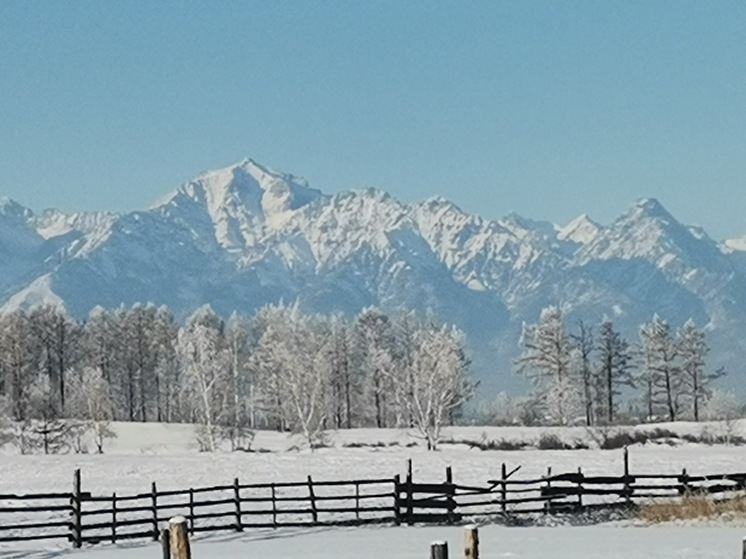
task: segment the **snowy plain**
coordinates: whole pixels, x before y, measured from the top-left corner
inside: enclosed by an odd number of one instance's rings
[[[329,447],[310,452],[295,438],[276,432],[258,432],[253,444],[254,453],[199,453],[191,425],[115,424],[118,437],[107,444],[105,455],[79,454],[21,456],[9,448],[0,455],[0,494],[70,490],[73,470],[81,468],[84,490],[97,494],[146,492],[154,480],[162,490],[225,484],[238,477],[244,482],[301,481],[311,474],[315,481],[388,477],[405,474],[408,460],[412,458],[415,481],[443,482],[446,467],[451,466],[455,483],[480,485],[499,477],[503,461],[510,470],[521,465],[517,478],[539,477],[551,466],[554,473],[576,471],[580,466],[586,474],[622,474],[623,466],[622,449],[484,451],[461,444],[443,444],[438,452],[428,452],[412,434],[401,430],[356,430],[330,433]],[[482,527],[483,557],[544,557],[550,548],[552,557],[654,557],[738,557],[741,538],[746,535],[746,523],[707,524],[642,528],[631,523],[613,526],[529,528]],[[447,539],[460,556],[462,529],[421,527],[250,531],[240,537],[209,535],[195,541],[195,558],[256,556],[326,558],[330,548],[339,559],[359,557],[361,547],[365,557],[381,556],[406,559],[426,556],[430,540]],[[630,469],[632,473],[678,473],[685,467],[690,474],[717,474],[746,471],[746,447],[668,442],[630,446]],[[96,559],[107,557],[156,557],[159,551],[156,545],[141,543],[126,547],[101,546],[73,552],[66,542],[43,544],[0,544],[0,558],[69,556]],[[592,447],[592,436],[585,428],[535,429],[520,427],[459,427],[446,430],[444,440],[536,440],[545,432],[555,433],[568,443],[582,441]],[[694,433],[719,426],[681,423],[661,425],[680,434]],[[746,424],[737,425],[738,434],[746,432]]]

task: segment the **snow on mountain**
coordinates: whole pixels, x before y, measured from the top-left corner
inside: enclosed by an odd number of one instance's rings
[[[582,214],[562,228],[558,229],[557,234],[558,239],[565,241],[570,241],[584,245],[593,241],[601,231],[601,227],[593,221],[586,215],[586,214]]]
[[[745,236],[735,239],[731,239],[724,241],[724,246],[733,251],[746,252],[746,234]]]
[[[205,227],[213,230],[215,240],[223,249],[238,251],[256,245],[269,231],[280,228],[301,208],[323,195],[317,190],[311,189],[305,180],[288,174],[279,173],[256,163],[249,158],[239,163],[224,169],[204,173],[193,180],[179,187],[176,191],[160,201],[153,207],[164,215],[189,226],[199,224],[203,228],[194,230],[196,237],[205,233]]]
[[[43,239],[50,239],[75,232],[85,235],[90,235],[110,227],[119,216],[115,213],[109,212],[85,212],[66,214],[54,209],[47,209],[39,215],[31,217],[29,221]]]
[[[511,372],[522,321],[535,321],[543,305],[562,304],[570,325],[580,318],[590,323],[611,316],[633,340],[638,326],[657,312],[677,325],[690,316],[711,330],[716,363],[736,366],[746,345],[746,267],[736,259],[738,243],[716,244],[702,229],[681,225],[656,199],[641,199],[606,228],[581,215],[563,228],[511,214],[494,221],[469,214],[439,196],[408,206],[380,190],[366,189],[326,196],[296,176],[280,173],[247,159],[224,169],[206,172],[180,186],[148,210],[119,215],[107,213],[64,214],[50,209],[38,215],[8,199],[0,204],[0,249],[5,265],[0,273],[0,297],[4,309],[31,306],[44,302],[62,305],[80,319],[96,306],[113,307],[141,302],[165,303],[181,318],[206,302],[226,316],[236,309],[247,314],[266,303],[297,300],[310,311],[355,313],[367,305],[428,309],[463,328],[472,340],[474,367],[487,391],[517,382]]]

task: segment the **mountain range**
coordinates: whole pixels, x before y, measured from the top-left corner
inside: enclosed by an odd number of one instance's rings
[[[743,386],[740,364],[746,345],[746,237],[717,243],[700,228],[680,224],[655,198],[640,199],[610,225],[599,225],[584,214],[563,227],[510,214],[493,221],[469,214],[440,196],[407,206],[381,190],[367,189],[328,195],[311,187],[303,178],[275,171],[248,159],[227,168],[203,173],[143,211],[120,214],[101,212],[66,214],[52,209],[37,213],[6,198],[0,205],[0,302],[3,310],[32,307],[42,303],[62,304],[71,315],[82,320],[95,305],[110,308],[142,302],[165,304],[181,319],[206,302],[226,317],[233,311],[249,314],[266,303],[298,300],[307,311],[355,313],[367,306],[426,309],[466,331],[472,348],[473,369],[486,395],[523,386],[511,370],[523,322],[535,322],[543,306],[561,304],[571,328],[579,319],[592,324],[609,317],[631,341],[636,339],[638,327],[657,313],[677,327],[690,317],[707,330],[711,350],[709,366],[725,366],[734,389]]]

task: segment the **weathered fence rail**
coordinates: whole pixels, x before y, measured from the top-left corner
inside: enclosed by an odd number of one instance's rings
[[[455,484],[450,467],[441,483],[418,483],[413,480],[411,465],[404,480],[399,477],[355,480],[314,480],[310,477],[299,482],[243,483],[236,477],[231,484],[178,490],[160,490],[154,482],[149,491],[132,495],[94,495],[82,491],[80,472],[75,472],[73,490],[69,493],[0,494],[0,542],[61,539],[79,547],[86,543],[115,542],[136,538],[159,539],[162,527],[171,517],[184,516],[189,532],[234,531],[255,528],[356,525],[379,523],[404,524],[428,523],[453,524],[475,517],[508,517],[529,514],[571,513],[601,508],[630,507],[649,499],[670,499],[692,494],[705,495],[731,494],[746,491],[746,473],[691,476],[685,470],[680,474],[630,474],[625,459],[625,470],[622,476],[586,476],[581,471],[551,475],[551,469],[539,479],[516,479],[503,464],[500,479],[488,481],[483,487]]]

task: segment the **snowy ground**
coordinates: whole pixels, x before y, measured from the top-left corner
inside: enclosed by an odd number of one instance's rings
[[[329,447],[313,452],[296,448],[300,441],[274,432],[259,432],[253,446],[270,452],[240,453],[198,453],[191,425],[117,424],[118,439],[111,441],[104,455],[21,456],[10,449],[0,455],[0,494],[70,490],[74,468],[82,469],[83,490],[98,494],[146,492],[154,480],[162,490],[225,484],[238,477],[244,482],[300,481],[310,474],[317,481],[384,477],[405,473],[408,458],[413,460],[415,481],[442,482],[447,465],[452,467],[455,483],[480,485],[499,476],[503,461],[512,469],[521,465],[516,477],[540,477],[550,465],[554,473],[576,471],[580,466],[586,474],[622,474],[622,450],[547,450],[483,451],[463,445],[443,445],[439,452],[428,452],[421,446],[409,446],[416,440],[403,430],[356,430],[331,434]],[[655,527],[502,528],[493,526],[482,527],[483,556],[539,558],[551,548],[553,558],[620,557],[722,558],[737,556],[746,528],[733,526]],[[446,538],[460,557],[462,530],[458,528],[362,528],[329,530],[247,532],[241,539],[216,535],[195,542],[195,557],[297,556],[300,549],[307,559],[328,558],[330,548],[339,559],[364,555],[406,559],[425,556],[431,540]],[[679,473],[684,466],[693,475],[746,471],[746,447],[688,444],[637,444],[630,448],[631,473]],[[158,556],[159,550],[151,543],[126,548],[105,546],[73,552],[65,542],[41,544],[0,544],[0,558],[72,556],[88,559]],[[445,437],[457,440],[536,440],[546,429],[462,427],[449,430]],[[594,442],[585,428],[554,430],[564,441]],[[702,425],[679,424],[662,426],[681,433],[699,432]],[[736,429],[743,436],[745,423]],[[349,448],[362,443],[362,448]]]
[[[582,469],[585,474],[622,474],[622,450],[548,450],[484,451],[463,445],[442,445],[438,452],[429,452],[420,444],[414,447],[406,446],[416,441],[406,431],[363,429],[333,433],[330,437],[331,447],[312,452],[306,449],[294,450],[300,441],[285,434],[259,431],[252,447],[272,452],[239,453],[221,452],[213,454],[198,452],[192,426],[122,423],[115,426],[119,438],[109,442],[104,455],[80,454],[22,456],[10,450],[0,455],[0,494],[48,491],[68,491],[71,487],[73,469],[82,469],[83,490],[107,495],[115,491],[120,494],[148,491],[153,480],[163,490],[226,484],[238,476],[243,483],[257,482],[302,481],[310,474],[317,481],[368,478],[390,478],[397,474],[405,475],[408,458],[413,460],[415,481],[438,482],[444,479],[446,466],[452,466],[455,483],[477,485],[499,477],[501,465],[505,461],[509,470],[521,466],[515,477],[540,477],[551,466],[554,474]],[[741,472],[746,470],[746,446],[726,446],[647,444],[630,447],[630,468],[632,473],[678,473],[685,467],[691,475]],[[536,440],[546,430],[523,428],[458,427],[448,430],[445,437],[457,440],[480,440],[485,435],[487,439]],[[554,429],[567,442],[582,440],[591,444],[585,428]],[[683,433],[702,429],[701,425],[676,424],[664,426]],[[350,448],[345,445],[360,443],[373,446]],[[744,423],[738,433],[746,430]]]
[[[486,558],[537,559],[730,559],[740,557],[742,536],[746,535],[746,530],[726,527],[708,528],[670,527],[636,528],[606,527],[516,528],[485,526],[480,528],[480,555]],[[256,531],[238,538],[228,537],[209,537],[195,540],[192,545],[193,559],[244,559],[248,557],[271,557],[275,559],[349,559],[416,559],[428,556],[430,543],[437,540],[448,541],[451,558],[462,557],[463,529],[454,527],[419,527],[415,528],[361,528],[353,529]],[[158,544],[149,543],[115,548],[106,546],[81,550],[30,548],[0,553],[2,559],[47,559],[68,557],[72,559],[147,559],[161,557]]]

